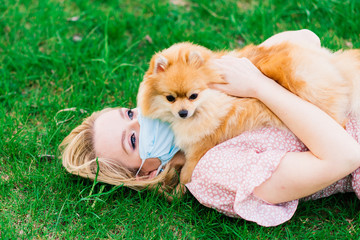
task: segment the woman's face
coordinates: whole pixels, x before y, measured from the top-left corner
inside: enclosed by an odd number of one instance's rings
[[[104,113],[95,120],[94,129],[94,144],[96,156],[100,158],[107,158],[113,160],[115,164],[118,163],[135,172],[139,169],[142,161],[139,155],[139,139],[140,127],[137,118],[137,109],[131,109],[121,108],[119,109],[115,109]],[[160,160],[156,158],[152,158],[146,160],[141,170],[140,175],[145,176],[149,176],[150,179],[155,176],[157,169],[160,165]]]

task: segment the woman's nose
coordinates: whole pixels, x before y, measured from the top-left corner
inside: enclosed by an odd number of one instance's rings
[[[135,130],[139,130],[140,128],[139,121],[138,123],[137,117],[135,117],[130,121],[129,126],[129,127]]]
[[[138,115],[138,109],[137,108],[133,108],[132,110],[134,114],[134,119],[137,119]]]

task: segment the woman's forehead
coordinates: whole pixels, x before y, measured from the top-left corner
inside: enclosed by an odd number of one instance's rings
[[[124,120],[122,119],[118,109],[113,110],[103,114],[96,119],[94,125],[94,146],[97,153],[103,152],[103,149],[110,145],[117,144],[121,141],[121,135],[125,128]]]

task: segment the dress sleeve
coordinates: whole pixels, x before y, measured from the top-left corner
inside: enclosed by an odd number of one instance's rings
[[[351,117],[347,123],[346,125],[346,129],[349,134],[358,142],[360,143],[360,118]],[[360,167],[351,174],[352,176],[352,187],[358,198],[360,199]]]
[[[238,217],[255,222],[263,226],[276,226],[290,219],[296,211],[298,200],[275,205],[269,204],[253,195],[254,188],[258,186],[268,179],[276,169],[284,155],[291,149],[286,149],[278,146],[284,146],[279,141],[289,141],[293,144],[298,142],[294,137],[285,137],[281,131],[272,131],[268,132],[257,132],[244,134],[220,144],[207,152],[197,165],[192,176],[192,181],[186,186],[200,203],[208,207],[213,208],[229,216]],[[297,147],[293,146],[293,151],[296,151]],[[303,145],[299,146],[299,151]]]

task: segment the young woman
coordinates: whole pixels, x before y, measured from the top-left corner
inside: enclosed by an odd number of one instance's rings
[[[297,199],[316,193],[313,198],[325,196],[338,192],[351,191],[359,192],[360,175],[356,169],[360,166],[360,146],[357,141],[360,137],[360,120],[349,117],[346,131],[326,114],[316,107],[292,94],[265,76],[247,59],[225,57],[214,62],[229,84],[211,86],[234,96],[257,98],[273,111],[286,125],[292,132],[269,127],[250,132],[246,132],[211,149],[199,162],[193,174],[192,180],[187,186],[191,193],[204,205],[215,208],[228,215],[240,217],[265,226],[275,226],[289,219],[296,209]],[[98,181],[117,185],[121,184],[136,189],[156,186],[160,183],[163,190],[170,191],[178,182],[177,171],[180,171],[184,160],[183,154],[179,151],[160,174],[155,176],[161,161],[155,158],[147,159],[137,177],[136,173],[142,162],[139,155],[138,142],[134,136],[139,136],[140,127],[137,118],[137,110],[121,109],[107,109],[93,114],[67,136],[61,145],[64,166],[69,172],[94,180],[98,169]],[[267,45],[286,40],[304,44],[320,44],[318,37],[310,31],[285,32],[274,36],[262,44]],[[354,171],[352,178],[348,175]]]

